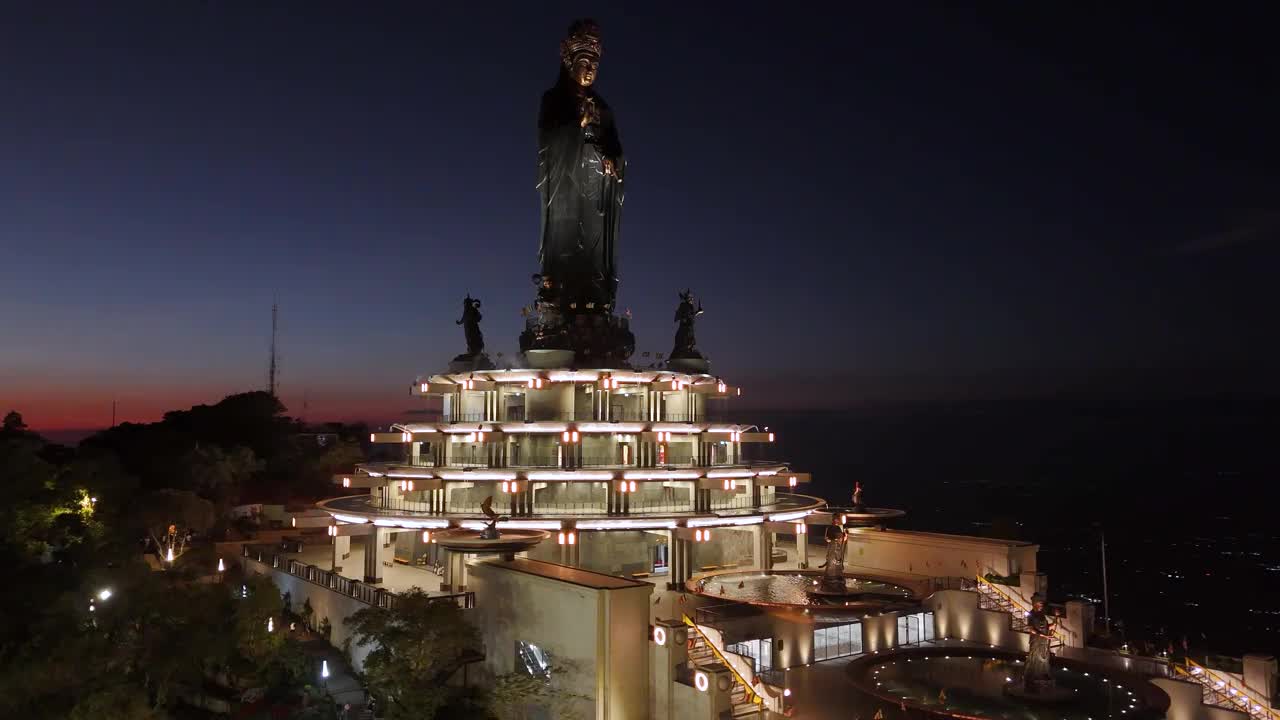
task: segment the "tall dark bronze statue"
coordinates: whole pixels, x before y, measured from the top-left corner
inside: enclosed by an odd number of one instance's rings
[[[697,350],[694,326],[697,317],[704,312],[700,302],[695,309],[691,292],[687,289],[680,294],[681,302],[677,308],[674,320],[678,325],[673,347],[670,355],[670,359],[701,359],[703,355]]]
[[[467,347],[467,352],[458,358],[475,357],[481,355],[484,349],[483,335],[479,326],[482,316],[480,312],[481,303],[480,299],[474,299],[468,294],[463,303],[463,316],[455,323],[463,326]]]
[[[1050,647],[1054,629],[1053,624],[1045,610],[1044,597],[1039,593],[1035,593],[1032,598],[1032,608],[1027,617],[1027,623],[1030,640],[1024,671],[1024,690],[1030,694],[1044,694],[1052,692],[1055,684],[1051,674],[1050,661],[1051,654]]]
[[[575,20],[560,48],[561,60],[557,83],[542,96],[538,126],[539,166],[538,187],[541,198],[542,217],[539,255],[541,266],[540,299],[555,298],[561,304],[585,308],[589,305],[608,311],[614,305],[617,287],[615,255],[622,204],[625,163],[612,111],[593,86],[598,74],[602,48],[600,28],[593,20]]]

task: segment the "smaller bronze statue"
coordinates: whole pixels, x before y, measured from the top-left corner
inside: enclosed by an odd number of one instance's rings
[[[467,352],[458,358],[474,358],[483,353],[484,347],[483,336],[479,324],[482,319],[480,311],[481,303],[480,299],[474,299],[468,294],[463,303],[463,316],[455,323],[463,326],[467,347]]]
[[[492,509],[493,496],[488,496],[481,502],[481,511],[490,521],[480,534],[480,539],[489,540],[495,540],[500,539],[500,532],[496,527],[498,522],[508,519],[506,516],[501,516]]]
[[[826,561],[822,567],[824,572],[817,589],[818,594],[828,594],[841,595],[847,593],[844,575],[844,566],[848,537],[845,528],[839,524],[839,515],[833,515],[832,524],[826,529],[824,538],[827,544]]]
[[[1054,624],[1045,610],[1044,598],[1039,592],[1032,595],[1032,608],[1027,617],[1027,624],[1030,635],[1030,643],[1024,671],[1024,690],[1029,694],[1041,695],[1053,691],[1054,685],[1050,665],[1050,645],[1054,631]]]
[[[856,512],[861,512],[865,509],[862,500],[863,489],[860,482],[855,481],[855,488],[852,496],[853,506],[853,510]]]
[[[700,302],[695,309],[691,291],[687,289],[680,294],[681,302],[677,308],[674,319],[678,324],[673,348],[670,354],[670,359],[702,359],[703,355],[697,350],[694,326],[696,318],[704,312]]]

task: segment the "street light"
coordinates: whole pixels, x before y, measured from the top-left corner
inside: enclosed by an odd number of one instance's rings
[[[113,594],[110,589],[105,588],[98,592],[97,596],[99,600],[104,601],[108,600]]]

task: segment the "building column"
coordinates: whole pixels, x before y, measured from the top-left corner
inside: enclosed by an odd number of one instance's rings
[[[393,555],[393,550],[390,546],[393,534],[390,530],[383,528],[376,528],[373,532],[365,536],[366,540],[364,559],[364,581],[368,583],[381,583],[383,576],[384,562],[390,559]]]
[[[693,541],[676,537],[673,532],[671,554],[671,580],[669,586],[672,590],[684,590],[686,581],[692,577],[693,555],[692,551]]]
[[[343,561],[350,557],[351,536],[343,535],[333,537],[333,549],[331,570],[338,573],[342,567]]]
[[[754,567],[767,572],[773,568],[772,552],[773,548],[773,534],[762,525],[754,525],[750,527],[753,537],[753,545]]]
[[[800,569],[807,569],[809,566],[807,558],[808,544],[807,524],[801,525],[797,530],[804,530],[796,533],[797,564]]]

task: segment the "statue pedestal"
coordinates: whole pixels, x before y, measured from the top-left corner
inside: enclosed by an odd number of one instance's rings
[[[452,373],[459,373],[490,370],[496,367],[486,353],[480,353],[476,355],[467,355],[465,354],[457,356],[449,363],[449,371]]]
[[[568,368],[574,366],[575,354],[573,350],[550,349],[530,349],[523,353],[524,360],[522,364],[530,368],[540,369]]]
[[[710,362],[702,358],[672,358],[667,361],[667,367],[671,370],[693,374],[706,374],[710,372]]]

